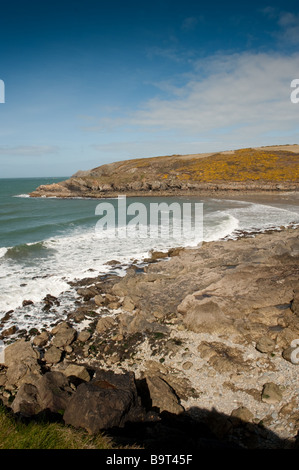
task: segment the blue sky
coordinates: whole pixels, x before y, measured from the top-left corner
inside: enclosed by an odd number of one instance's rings
[[[0,103],[0,177],[65,176],[117,160],[172,154],[197,153],[273,144],[299,143],[299,105],[290,101],[290,82],[299,76],[299,1],[210,2],[183,0],[136,1],[130,0],[38,1],[12,0],[0,5],[0,78],[5,82],[5,103]]]

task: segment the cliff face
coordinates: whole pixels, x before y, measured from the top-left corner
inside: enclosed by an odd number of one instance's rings
[[[299,145],[287,146],[253,148],[209,154],[177,155],[129,160],[103,165],[88,171],[79,171],[66,181],[39,187],[30,195],[34,197],[46,196],[67,197],[108,197],[122,194],[138,196],[153,195],[194,194],[200,192],[229,191],[256,191],[299,190]]]

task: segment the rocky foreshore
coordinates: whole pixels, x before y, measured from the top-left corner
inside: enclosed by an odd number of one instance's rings
[[[148,158],[133,159],[106,164],[86,171],[79,171],[69,178],[60,182],[40,186],[30,193],[30,197],[87,198],[108,198],[123,195],[130,197],[205,196],[236,194],[269,193],[279,194],[286,191],[299,191],[298,155],[299,151],[299,145],[284,145],[268,147],[251,148],[212,153],[202,153],[190,155],[172,155]]]
[[[0,371],[0,391],[2,402],[18,416],[31,420],[46,412],[69,425],[85,429],[90,433],[106,432],[121,444],[135,444],[151,449],[250,448],[298,448],[299,408],[298,372],[299,354],[299,229],[290,227],[262,234],[240,234],[239,239],[204,243],[198,248],[173,249],[166,253],[154,253],[145,265],[132,265],[123,278],[114,275],[85,279],[75,284],[78,296],[69,308],[68,318],[55,324],[47,331],[32,331],[21,338],[16,338],[4,349],[5,362]],[[57,299],[47,296],[47,308],[54,309]]]

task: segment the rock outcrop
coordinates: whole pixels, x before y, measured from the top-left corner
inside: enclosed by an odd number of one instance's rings
[[[63,198],[74,197],[92,197],[97,198],[114,197],[121,193],[130,196],[169,195],[178,194],[183,195],[226,192],[232,192],[299,191],[298,156],[299,146],[290,146],[264,147],[256,149],[251,148],[233,151],[205,154],[183,155],[176,155],[161,157],[137,159],[106,164],[88,171],[80,171],[65,181],[41,186],[31,193],[31,197],[54,196]]]
[[[59,417],[67,424],[95,433],[105,430],[125,442],[136,442],[148,446],[159,446],[171,440],[174,447],[190,441],[196,450],[206,446],[235,445],[247,448],[289,448],[297,445],[299,424],[298,401],[299,330],[298,301],[299,229],[289,228],[254,236],[241,233],[239,239],[205,243],[198,248],[170,250],[166,259],[154,255],[142,269],[142,276],[137,265],[132,266],[124,277],[106,276],[78,281],[76,298],[66,321],[59,322],[49,330],[17,340],[5,348],[5,364],[0,367],[0,396],[4,404],[17,414],[28,418],[47,412]]]

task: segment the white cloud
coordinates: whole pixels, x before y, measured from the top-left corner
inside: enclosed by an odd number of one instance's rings
[[[292,89],[290,85],[292,80],[299,77],[298,67],[299,53],[288,56],[266,53],[235,53],[218,55],[193,62],[193,73],[185,77],[185,83],[181,86],[173,85],[167,87],[166,99],[155,97],[139,105],[137,110],[128,110],[126,117],[117,115],[113,118],[101,120],[88,130],[105,132],[112,137],[106,148],[102,146],[97,147],[99,151],[113,153],[115,158],[178,153],[193,153],[251,146],[294,143],[299,141],[299,105],[293,104],[290,99]],[[113,136],[131,135],[132,141],[118,144],[113,142]],[[138,143],[133,141],[139,134]]]
[[[287,43],[291,44],[289,45],[299,44],[299,16],[292,13],[286,12],[282,12],[279,17],[278,24],[280,25],[281,29],[280,35],[280,39]]]
[[[38,157],[50,154],[56,153],[58,150],[58,148],[54,146],[17,146],[13,147],[1,146],[0,149],[0,155],[9,156],[17,156],[34,157]]]
[[[166,100],[155,98],[144,104],[141,110],[137,111],[131,119],[132,124],[147,128],[171,129],[182,133],[202,135],[209,133],[225,132],[232,133],[234,127],[242,127],[247,130],[248,134],[263,133],[277,129],[277,131],[288,131],[297,126],[299,109],[290,103],[290,81],[298,75],[298,69],[299,53],[289,57],[275,55],[246,53],[212,57],[208,61],[195,63],[195,68],[198,72],[180,89],[182,95],[178,97],[179,93],[172,99]],[[204,78],[200,70],[206,67]]]

